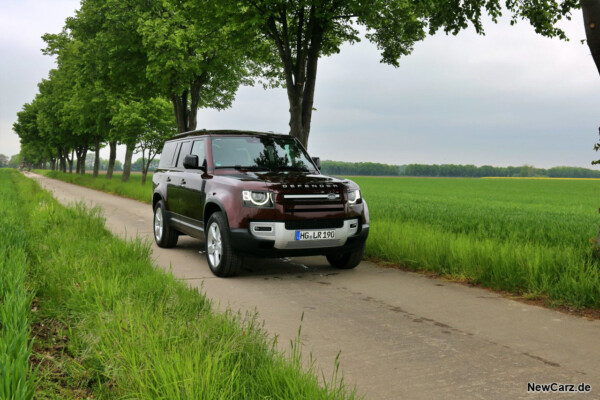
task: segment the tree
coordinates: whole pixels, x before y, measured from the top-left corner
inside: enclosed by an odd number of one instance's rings
[[[120,104],[117,114],[113,118],[111,122],[113,129],[120,132],[121,135],[126,138],[128,143],[137,143],[135,149],[142,152],[142,184],[145,184],[147,173],[152,161],[163,146],[165,141],[172,137],[178,131],[175,127],[175,122],[169,102],[161,98],[152,98],[152,99]],[[123,174],[123,181],[128,180],[131,167],[131,157],[126,155],[125,166]]]
[[[581,5],[585,30],[587,43],[598,71],[600,74],[600,1],[596,0],[581,0]]]
[[[89,98],[80,104],[93,107],[92,114],[84,113],[92,118],[88,121],[88,134],[93,140],[93,145],[96,151],[96,161],[100,162],[99,151],[102,142],[108,141],[110,153],[106,178],[111,180],[116,158],[116,149],[119,142],[125,144],[118,135],[110,134],[110,121],[118,103],[146,96],[152,93],[145,75],[146,57],[141,44],[141,38],[137,31],[138,16],[132,7],[131,1],[103,0],[83,0],[75,16],[66,20],[65,31],[75,41],[81,43],[80,57],[81,63],[81,78],[82,94]],[[128,150],[133,151],[133,145],[128,146]]]
[[[252,83],[247,77],[250,73],[251,68],[245,56],[251,48],[242,39],[245,35],[245,31],[231,21],[215,20],[215,9],[216,1],[189,1],[167,0],[160,2],[153,2],[151,7],[141,6],[138,31],[142,38],[143,48],[147,58],[146,75],[152,86],[158,89],[161,95],[171,100],[179,133],[194,130],[197,126],[197,112],[199,108],[208,108],[223,109],[230,107],[240,83]]]
[[[3,168],[8,166],[9,159],[6,155],[2,154],[0,154],[0,168]]]
[[[381,51],[381,62],[398,67],[400,57],[408,55],[412,52],[414,44],[440,29],[455,34],[472,24],[479,34],[484,32],[481,20],[484,11],[490,14],[494,22],[501,14],[501,0],[472,0],[461,2],[452,0],[250,0],[220,1],[224,10],[238,10],[232,17],[253,25],[257,38],[266,40],[275,56],[262,59],[265,65],[264,76],[275,86],[280,85],[286,88],[290,109],[290,134],[307,146],[311,126],[318,62],[320,57],[338,53],[343,42],[354,43],[360,41],[359,33],[355,26],[360,25],[366,29],[366,38],[375,44]],[[570,0],[542,2],[535,0],[507,0],[505,5],[513,15],[513,24],[519,19],[527,19],[541,35],[566,37],[563,31],[556,27],[556,23],[564,17],[570,19],[570,11],[578,6],[578,0]]]
[[[18,168],[20,165],[22,161],[22,158],[20,154],[16,154],[11,157],[8,163],[8,167],[11,168]]]

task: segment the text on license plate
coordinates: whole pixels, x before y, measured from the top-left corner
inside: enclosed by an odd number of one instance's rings
[[[295,240],[322,240],[335,239],[335,230],[323,230],[319,231],[296,231]]]

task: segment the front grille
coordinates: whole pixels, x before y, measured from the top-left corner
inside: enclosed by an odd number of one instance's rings
[[[306,220],[295,220],[285,221],[285,226],[286,230],[309,229],[336,229],[344,227],[344,219],[308,219]]]
[[[346,209],[340,207],[334,208],[301,208],[297,207],[299,208],[286,208],[284,209],[286,213],[300,213],[319,212],[344,212],[345,210]]]

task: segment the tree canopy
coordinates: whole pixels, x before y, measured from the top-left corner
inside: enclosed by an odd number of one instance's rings
[[[222,7],[230,9],[235,17],[253,27],[257,39],[267,42],[271,49],[264,61],[263,75],[272,85],[285,87],[288,95],[290,118],[290,133],[307,146],[311,125],[318,64],[320,57],[338,53],[343,43],[355,43],[360,41],[359,26],[366,31],[365,37],[377,46],[381,53],[381,62],[397,67],[401,57],[409,55],[417,42],[441,29],[455,35],[472,24],[479,34],[484,34],[482,17],[488,13],[495,22],[502,13],[503,5],[512,15],[512,24],[521,19],[527,20],[539,34],[550,37],[566,38],[565,33],[555,25],[563,18],[571,19],[571,10],[580,7],[577,0],[550,1],[542,2],[534,0],[507,0],[503,3],[499,0],[471,0],[460,2],[453,0],[230,0],[224,0]]]

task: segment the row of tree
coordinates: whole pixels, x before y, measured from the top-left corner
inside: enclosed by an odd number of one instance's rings
[[[321,162],[321,172],[330,175],[345,175],[368,176],[398,176],[401,167],[395,165],[391,165],[379,163],[365,162],[354,163],[350,162],[330,161],[325,160]]]
[[[310,131],[319,58],[339,52],[343,44],[360,41],[358,26],[363,26],[367,38],[381,50],[381,62],[397,66],[400,58],[411,53],[416,42],[441,29],[448,33],[456,34],[470,25],[483,34],[482,17],[487,12],[495,22],[504,9],[511,13],[513,22],[522,19],[528,20],[539,34],[566,39],[565,33],[555,26],[562,18],[570,18],[571,10],[580,6],[579,0],[531,1],[472,0],[465,2],[433,0],[166,0],[155,2],[143,0],[83,0],[75,16],[68,19],[61,34],[45,34],[45,53],[56,57],[57,65],[39,85],[39,94],[19,112],[14,128],[21,138],[23,158],[34,163],[49,162],[53,168],[74,170],[84,172],[87,150],[95,151],[94,175],[97,176],[100,165],[99,149],[103,146],[111,147],[106,178],[112,178],[118,143],[127,146],[123,180],[128,180],[133,151],[141,151],[145,160],[144,175],[164,140],[175,133],[196,129],[198,108],[224,109],[231,105],[239,85],[260,82],[266,87],[284,87],[288,95],[290,133],[307,146]]]
[[[577,167],[569,167],[565,166],[553,167],[548,169],[538,168],[529,165],[519,166],[497,167],[486,165],[482,166],[445,164],[439,165],[410,164],[400,169],[399,175],[410,176],[439,177],[551,177],[574,178],[600,178],[600,171]]]
[[[474,165],[436,164],[431,165],[425,164],[393,165],[377,163],[363,162],[356,163],[333,161],[322,161],[322,172],[326,174],[337,175],[380,176],[450,177],[545,177],[568,178],[600,178],[600,171],[577,167],[560,166],[547,169],[538,168],[528,165],[521,166],[497,167],[486,165],[478,167]]]

